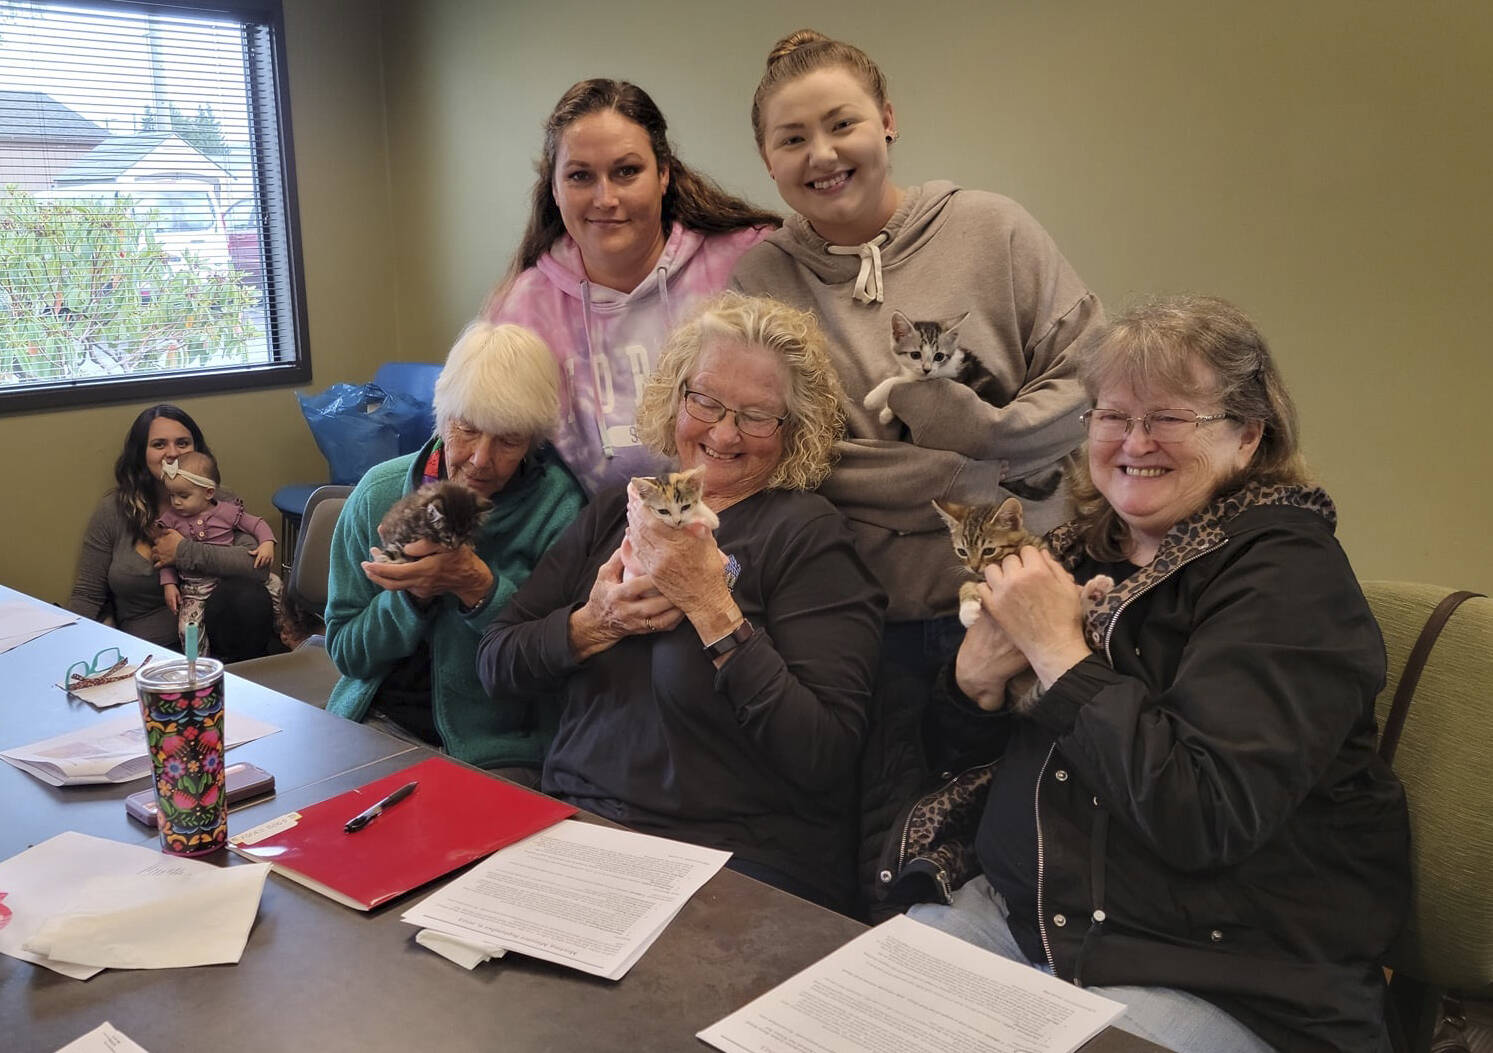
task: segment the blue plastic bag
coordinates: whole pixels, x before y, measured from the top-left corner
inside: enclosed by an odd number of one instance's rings
[[[430,404],[401,392],[386,392],[377,385],[339,383],[319,393],[296,396],[314,439],[328,463],[332,484],[355,485],[372,465],[418,450],[433,433],[433,409]]]

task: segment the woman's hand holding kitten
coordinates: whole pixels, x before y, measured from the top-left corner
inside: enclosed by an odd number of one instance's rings
[[[370,581],[389,591],[407,591],[416,598],[426,602],[444,593],[454,593],[463,605],[470,607],[480,603],[491,591],[494,579],[490,569],[468,545],[446,550],[425,538],[410,543],[403,549],[411,561],[402,563],[378,562],[379,549],[370,549],[371,559],[360,564]]]

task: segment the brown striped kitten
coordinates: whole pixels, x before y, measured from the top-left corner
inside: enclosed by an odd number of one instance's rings
[[[374,561],[394,563],[412,562],[415,557],[406,556],[404,548],[420,540],[427,540],[445,549],[454,549],[470,543],[492,503],[459,483],[446,481],[429,483],[402,498],[391,507],[379,523],[378,532],[383,545],[374,552]]]
[[[1014,496],[997,506],[983,505],[970,506],[936,500],[932,503],[950,530],[955,551],[961,562],[977,579],[961,584],[959,614],[961,622],[968,629],[983,611],[977,590],[985,568],[1019,552],[1024,547],[1047,548],[1045,539],[1024,529],[1023,507]],[[1007,698],[1019,713],[1028,711],[1038,696],[1036,676],[1029,670],[1012,678],[1007,684]],[[1087,612],[1102,602],[1114,587],[1114,580],[1106,575],[1096,575],[1080,587]]]

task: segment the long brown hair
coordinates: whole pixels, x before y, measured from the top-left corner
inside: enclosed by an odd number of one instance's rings
[[[544,124],[543,151],[536,165],[538,176],[531,192],[531,210],[527,226],[504,280],[489,300],[497,299],[518,274],[534,265],[566,231],[552,191],[558,148],[565,129],[578,119],[610,109],[645,130],[659,168],[669,170],[669,183],[662,200],[662,224],[666,235],[676,221],[703,233],[724,233],[757,226],[781,227],[781,218],[725,191],[712,180],[690,169],[675,153],[667,137],[667,121],[647,92],[631,82],[599,78],[578,82],[565,92]]]
[[[854,45],[831,39],[812,29],[800,29],[780,39],[769,53],[765,71],[754,94],[751,115],[755,138],[760,151],[765,144],[764,108],[769,97],[783,84],[820,69],[837,67],[846,69],[858,78],[879,108],[884,108],[887,101],[887,82],[879,67],[862,51]]]
[[[1239,473],[1225,480],[1214,497],[1247,485],[1307,485],[1311,476],[1298,446],[1299,426],[1296,408],[1263,335],[1241,309],[1217,297],[1183,295],[1145,300],[1112,319],[1096,336],[1081,360],[1079,374],[1091,399],[1109,384],[1122,384],[1136,390],[1146,388],[1217,401],[1224,413],[1237,422],[1259,421],[1262,426],[1262,436],[1249,464]],[[1077,522],[1088,553],[1101,561],[1127,558],[1130,530],[1093,483],[1086,454],[1075,457],[1070,484]]]
[[[188,430],[192,438],[194,451],[212,456],[200,427],[190,415],[173,404],[162,403],[143,410],[132,423],[114,467],[116,485],[115,500],[120,513],[135,542],[151,541],[154,523],[159,513],[160,488],[158,482],[146,466],[146,455],[151,424],[157,419],[164,418],[177,422]]]

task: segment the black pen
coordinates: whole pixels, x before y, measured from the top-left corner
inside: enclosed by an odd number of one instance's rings
[[[346,823],[344,828],[345,832],[350,833],[363,829],[383,812],[386,808],[391,807],[410,796],[419,784],[413,781],[404,785],[353,818]]]

